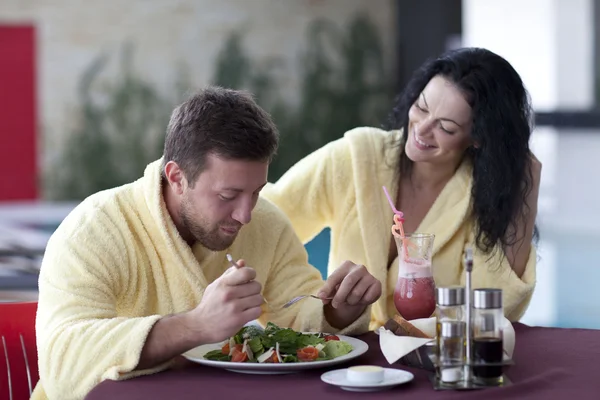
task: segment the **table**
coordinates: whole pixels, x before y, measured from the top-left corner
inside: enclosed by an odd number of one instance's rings
[[[532,327],[515,322],[516,344],[514,358],[515,364],[505,371],[513,382],[513,386],[471,391],[434,391],[426,371],[396,365],[392,367],[410,370],[416,377],[411,383],[395,387],[386,391],[365,393],[349,392],[322,382],[319,378],[325,369],[286,375],[252,375],[236,373],[186,362],[184,367],[126,381],[103,381],[87,396],[85,400],[186,399],[239,399],[258,400],[282,398],[286,400],[386,399],[411,398],[420,400],[433,399],[461,399],[468,398],[505,399],[509,398],[546,399],[600,399],[600,378],[597,373],[600,360],[600,330],[568,329]],[[389,367],[379,348],[378,338],[373,332],[358,337],[369,344],[369,352],[345,365],[329,369],[335,369],[358,364],[371,364]]]

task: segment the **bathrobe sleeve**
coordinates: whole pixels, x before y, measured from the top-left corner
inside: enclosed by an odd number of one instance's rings
[[[36,326],[40,380],[49,399],[81,399],[99,382],[106,379],[116,380],[154,372],[167,366],[163,365],[150,370],[132,372],[138,363],[141,352],[149,332],[160,316],[156,315],[136,318],[117,317],[117,300],[120,294],[127,289],[129,259],[125,240],[112,221],[102,212],[88,208],[70,216],[50,239],[43,261],[39,281],[39,299]]]
[[[277,210],[274,217],[272,226],[283,226],[283,229],[273,229],[280,232],[279,239],[276,244],[274,262],[264,286],[263,293],[269,304],[265,308],[266,312],[260,317],[259,321],[263,326],[270,321],[280,326],[289,327],[299,331],[311,331],[346,334],[360,334],[368,331],[370,319],[371,307],[367,307],[361,316],[350,325],[341,330],[332,327],[327,321],[323,312],[323,303],[317,299],[306,299],[287,309],[282,309],[281,306],[296,296],[307,294],[317,294],[324,283],[319,270],[309,264],[306,250],[295,234],[286,217]]]

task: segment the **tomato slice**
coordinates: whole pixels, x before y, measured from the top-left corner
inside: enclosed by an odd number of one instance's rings
[[[318,350],[313,346],[308,346],[297,350],[297,356],[299,361],[313,361],[317,359],[318,357]]]
[[[230,351],[230,347],[229,342],[227,343],[223,346],[221,350],[222,354],[224,354],[228,355]]]
[[[244,362],[248,360],[248,356],[246,352],[242,352],[242,350],[243,346],[240,344],[236,344],[231,356],[231,362]]]
[[[277,356],[277,354],[278,353],[274,352],[273,353],[268,359],[263,362],[268,363],[279,363],[281,362]]]
[[[338,336],[334,335],[328,335],[324,337],[325,341],[338,341],[340,340]]]

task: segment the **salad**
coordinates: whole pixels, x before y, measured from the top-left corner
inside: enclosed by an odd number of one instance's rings
[[[215,361],[261,363],[284,363],[307,362],[330,360],[350,353],[353,349],[352,345],[347,342],[340,340],[338,336],[320,333],[301,333],[288,328],[281,328],[269,321],[264,330],[256,326],[246,326],[224,343],[221,348],[209,352],[204,355],[205,359]]]

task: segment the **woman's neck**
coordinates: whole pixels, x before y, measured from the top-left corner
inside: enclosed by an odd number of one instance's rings
[[[458,166],[459,165],[444,165],[421,162],[414,162],[412,166],[410,177],[411,186],[416,190],[435,190],[444,186],[451,178],[454,174]]]

